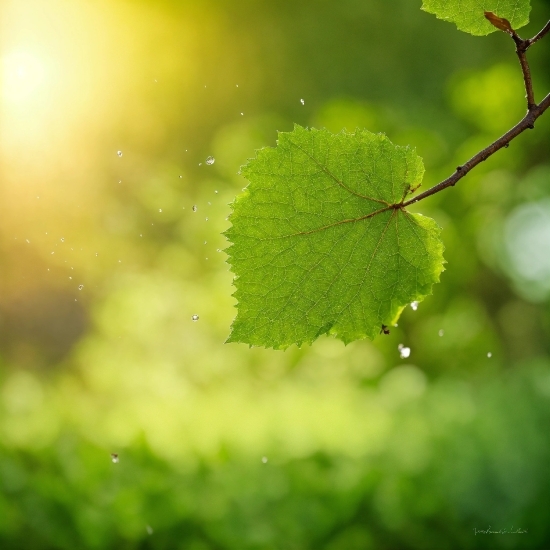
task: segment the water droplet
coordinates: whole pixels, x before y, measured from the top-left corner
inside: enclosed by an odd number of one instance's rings
[[[213,165],[215,162],[215,158],[211,156],[209,156],[205,161],[206,164],[209,165]]]
[[[159,208],[159,213],[162,213],[162,209]]]
[[[440,329],[438,333],[438,334],[440,337],[444,336],[444,330],[442,329]]]
[[[199,315],[195,314],[192,316],[192,320],[195,322],[199,320]]]
[[[148,535],[152,535],[154,531],[153,532],[153,528],[149,525],[146,526],[146,531]]]
[[[304,99],[300,99],[300,103],[303,105],[305,105],[305,103]]]
[[[111,459],[114,464],[119,463],[119,457],[117,453],[111,453]]]
[[[488,352],[487,355],[488,358],[491,358],[492,357],[492,353],[490,352]]]
[[[405,347],[403,344],[399,344],[398,346],[398,350],[400,353],[400,357],[403,359],[405,359],[409,357],[411,352],[411,350],[409,347]]]
[[[414,312],[415,311],[419,308],[418,307],[419,302],[417,301],[413,301],[410,305]]]
[[[194,211],[192,212],[197,212],[198,208],[197,205],[193,205],[192,210]]]
[[[83,283],[82,285],[81,283],[78,287],[78,290],[82,290],[84,287]]]
[[[122,157],[123,155],[122,151],[118,150],[120,151],[117,151],[117,153],[118,157]]]
[[[268,462],[268,458],[265,456],[263,457],[262,458],[262,463],[266,464]]]
[[[62,237],[61,239],[60,237],[60,241],[63,242],[66,240]]]

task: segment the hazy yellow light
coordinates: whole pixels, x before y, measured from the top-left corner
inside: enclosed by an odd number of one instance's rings
[[[24,52],[11,52],[4,56],[2,60],[2,99],[11,102],[19,102],[24,101],[34,94],[39,92],[40,86],[44,79],[45,73],[45,69],[43,61],[32,55]]]

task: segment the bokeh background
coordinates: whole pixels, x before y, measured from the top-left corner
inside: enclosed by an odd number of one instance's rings
[[[291,130],[294,122],[337,131],[359,127],[385,132],[396,144],[416,146],[427,167],[424,189],[449,175],[454,168],[521,118],[525,107],[521,75],[510,39],[502,33],[476,39],[420,10],[420,0],[193,0],[1,0],[0,199],[0,547],[4,549],[336,550],[550,548],[550,115],[451,189],[417,205],[442,226],[448,265],[440,283],[416,311],[408,307],[390,335],[348,345],[324,336],[311,346],[280,352],[224,343],[235,311],[223,232],[228,226],[229,204],[247,183],[236,171],[259,147],[276,145],[277,131]],[[550,41],[550,37],[529,51],[539,100],[550,88]],[[521,33],[534,35],[550,16],[550,1],[533,0],[532,23]],[[515,534],[479,534],[488,528],[523,531]],[[411,347],[410,358],[401,360],[397,345]]]

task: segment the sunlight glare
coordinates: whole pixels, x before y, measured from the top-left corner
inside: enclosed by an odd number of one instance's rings
[[[44,63],[33,55],[23,52],[11,52],[4,56],[2,60],[2,93],[3,99],[9,102],[20,102],[25,100],[34,94],[38,93],[45,76]]]

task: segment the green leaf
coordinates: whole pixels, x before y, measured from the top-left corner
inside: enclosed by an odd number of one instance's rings
[[[515,31],[529,23],[529,14],[531,9],[530,0],[423,0],[422,9],[435,15],[440,19],[455,23],[458,29],[478,36],[487,35],[497,30],[484,16],[484,12],[491,12],[500,18],[504,18],[508,20]]]
[[[293,344],[311,343],[322,334],[330,333],[347,343],[356,339],[376,336],[384,325],[394,324],[403,308],[412,301],[419,301],[429,294],[443,270],[443,246],[439,237],[440,229],[432,219],[408,212],[399,206],[407,195],[420,185],[424,171],[422,160],[413,149],[393,145],[386,136],[362,130],[333,134],[326,130],[306,129],[296,125],[293,132],[279,133],[278,147],[261,149],[241,170],[250,183],[244,192],[232,203],[231,228],[224,233],[233,244],[227,250],[235,281],[238,312],[228,341],[281,349]]]

